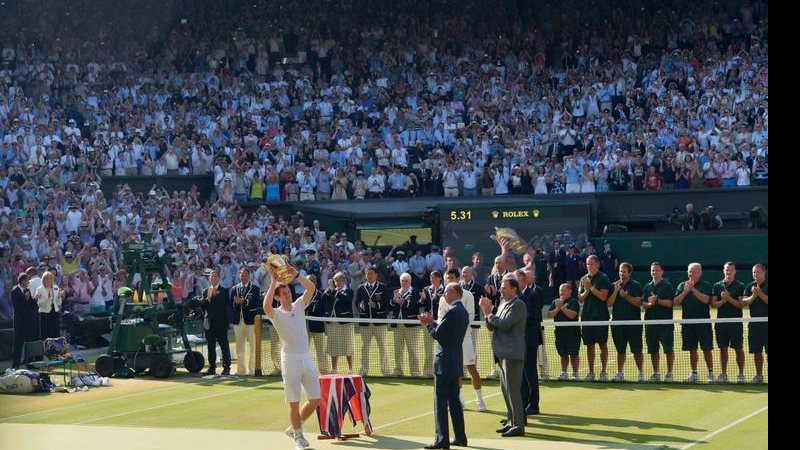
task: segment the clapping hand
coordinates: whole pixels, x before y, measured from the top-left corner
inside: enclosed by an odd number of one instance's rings
[[[426,326],[432,322],[433,321],[432,317],[430,313],[422,313],[417,316],[418,319],[422,325],[426,325]]]
[[[482,296],[479,303],[479,306],[483,312],[485,316],[487,316],[491,313],[492,305],[492,301],[488,298],[484,296]]]

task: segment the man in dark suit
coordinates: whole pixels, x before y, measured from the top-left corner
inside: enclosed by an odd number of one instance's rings
[[[260,308],[261,297],[259,288],[250,282],[250,271],[245,265],[239,270],[240,283],[234,286],[231,291],[233,310],[233,316],[231,321],[235,334],[237,358],[237,375],[253,375],[255,371],[255,335],[254,324],[255,310]],[[246,351],[245,344],[249,347]]]
[[[548,259],[548,266],[552,280],[551,281],[550,286],[553,291],[557,291],[559,286],[566,281],[566,267],[567,257],[565,249],[561,247],[560,242],[556,239],[553,243],[553,249],[550,253]]]
[[[208,359],[209,367],[205,374],[214,376],[216,368],[216,344],[220,345],[223,361],[223,368],[222,375],[230,375],[231,357],[228,338],[228,330],[233,310],[228,289],[219,285],[220,279],[219,269],[213,269],[209,276],[210,287],[203,291],[202,305],[209,325],[206,331],[206,337],[208,348]]]
[[[532,415],[539,414],[539,389],[537,359],[537,350],[541,342],[541,332],[542,312],[544,301],[544,292],[543,288],[534,284],[534,272],[530,269],[521,269],[516,272],[519,282],[523,288],[520,295],[527,307],[527,315],[525,337],[525,358],[521,391],[523,404],[526,415]]]
[[[525,330],[527,318],[527,308],[524,301],[519,298],[519,285],[516,278],[512,273],[503,277],[500,289],[501,299],[496,314],[492,314],[492,301],[487,297],[481,297],[480,306],[484,314],[488,330],[492,332],[492,347],[495,359],[500,369],[501,388],[507,407],[507,418],[504,426],[496,431],[504,437],[523,436],[526,423],[524,408],[522,403],[521,388],[526,346],[525,341]]]
[[[29,278],[25,272],[18,275],[18,284],[11,289],[10,294],[11,300],[14,308],[13,327],[13,354],[12,367],[16,369],[21,364],[22,352],[25,342],[35,341],[39,339],[38,312],[38,306],[31,293],[28,288]]]
[[[433,444],[423,447],[427,449],[447,449],[451,446],[467,446],[462,405],[459,398],[459,381],[463,374],[463,362],[462,343],[469,324],[469,316],[461,300],[463,291],[459,283],[449,283],[444,290],[444,297],[449,306],[447,312],[442,316],[437,324],[430,313],[423,313],[418,316],[421,323],[426,326],[429,333],[436,342],[434,366],[435,411],[435,439]],[[454,440],[449,442],[448,406],[454,429]]]
[[[389,297],[385,292],[386,286],[378,281],[378,275],[374,266],[365,268],[366,282],[359,286],[356,292],[356,303],[362,319],[386,319],[388,307]],[[361,375],[365,377],[369,368],[369,356],[373,336],[378,346],[381,370],[384,376],[388,378],[391,374],[386,346],[386,322],[377,324],[371,323],[360,323],[360,332],[362,340]]]

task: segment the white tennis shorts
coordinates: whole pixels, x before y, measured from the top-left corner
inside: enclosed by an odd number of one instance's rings
[[[311,400],[320,398],[319,372],[313,360],[310,357],[301,359],[288,359],[282,358],[281,364],[282,368],[282,376],[284,383],[285,402],[289,403],[294,402],[299,402],[301,397],[301,388],[306,394],[307,399]]]
[[[472,365],[476,365],[476,355],[471,335],[469,328],[462,343],[463,361],[464,366]]]

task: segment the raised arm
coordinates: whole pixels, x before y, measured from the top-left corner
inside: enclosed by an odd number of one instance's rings
[[[274,319],[275,312],[272,305],[276,289],[279,285],[279,282],[274,275],[274,271],[269,267],[268,271],[271,277],[271,282],[269,286],[265,292],[263,298],[263,304],[262,306],[265,312],[266,316],[270,319]]]
[[[308,306],[313,298],[316,290],[316,285],[312,282],[307,277],[303,276],[297,276],[298,282],[306,289],[302,297],[304,308]],[[296,273],[296,269],[289,269],[295,271]]]

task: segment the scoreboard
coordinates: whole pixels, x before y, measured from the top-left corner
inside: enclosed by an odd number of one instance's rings
[[[491,267],[493,258],[500,253],[499,245],[492,237],[496,232],[496,228],[511,228],[528,246],[536,248],[541,243],[545,251],[550,251],[554,238],[564,243],[587,240],[589,227],[590,213],[590,203],[560,203],[538,204],[530,202],[518,204],[502,203],[494,205],[456,206],[439,206],[439,217],[441,244],[452,248],[462,266],[470,263],[472,254],[477,251],[483,252],[484,266]]]

